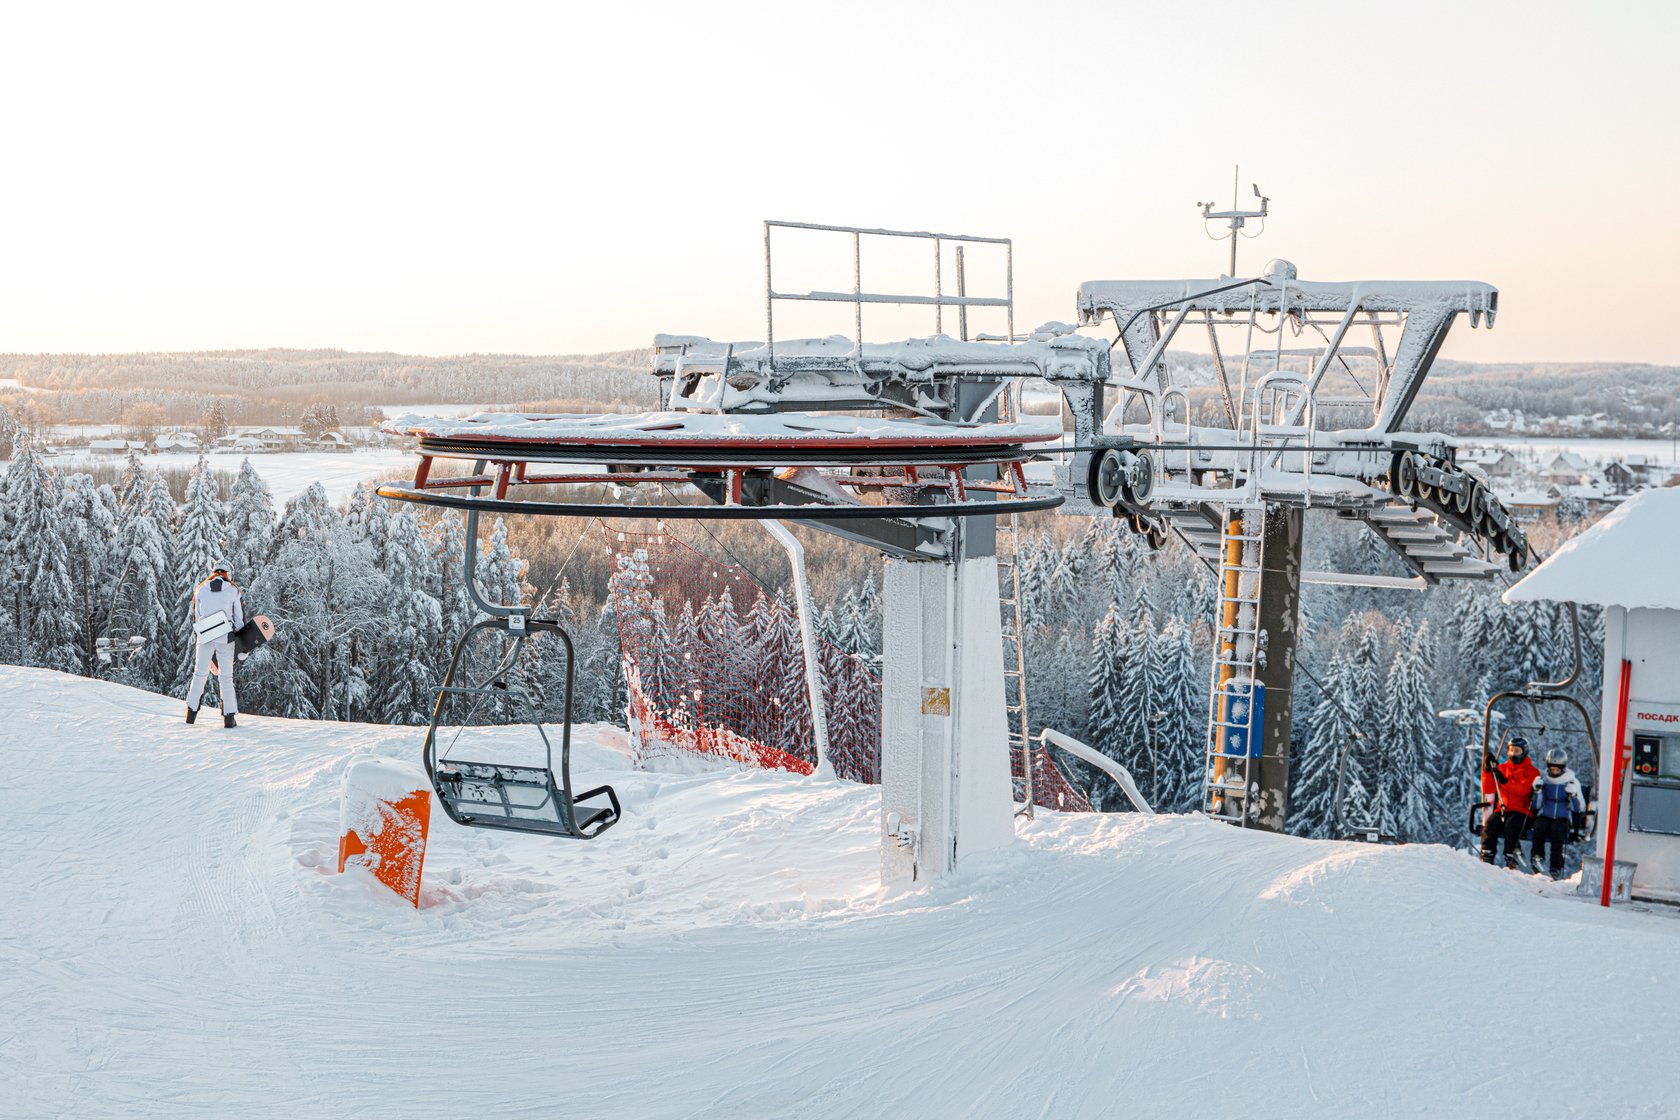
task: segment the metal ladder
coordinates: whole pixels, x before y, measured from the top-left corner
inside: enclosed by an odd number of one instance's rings
[[[996,544],[1003,653],[1007,744],[1012,756],[1018,758],[1024,787],[1024,803],[1018,814],[1033,819],[1034,797],[1034,775],[1028,711],[1021,612],[1018,554],[1019,544],[1017,515],[1011,513],[997,519]]]
[[[1254,720],[1253,699],[1262,641],[1259,617],[1265,510],[1264,504],[1236,504],[1226,507],[1221,534],[1219,580],[1216,590],[1214,653],[1209,703],[1207,753],[1204,775],[1204,810],[1209,816],[1246,827],[1252,815],[1249,804],[1253,790],[1255,756],[1252,750],[1261,730]]]

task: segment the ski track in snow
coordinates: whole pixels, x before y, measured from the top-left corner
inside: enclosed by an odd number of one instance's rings
[[[338,789],[346,760],[364,752],[416,763],[421,730],[244,717],[238,730],[182,723],[179,701],[39,670],[0,668],[10,813],[1,820],[10,898],[0,913],[0,1116],[445,1116],[829,1117],[888,1111],[923,1117],[1277,1116],[1453,1116],[1545,1099],[1545,1116],[1674,1116],[1677,1103],[1664,1062],[1645,1061],[1680,1024],[1663,988],[1680,967],[1680,921],[1666,911],[1604,910],[1441,847],[1378,848],[1244,833],[1197,817],[1041,814],[1016,844],[941,882],[888,891],[879,888],[875,789],[764,773],[661,774],[630,771],[621,730],[580,728],[573,757],[578,782],[616,784],[626,819],[591,844],[459,828],[435,808],[418,913],[359,872],[335,875]]]

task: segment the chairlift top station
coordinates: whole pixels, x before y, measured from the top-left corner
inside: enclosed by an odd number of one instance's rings
[[[1302,579],[1423,588],[1445,579],[1482,579],[1527,564],[1527,539],[1482,477],[1459,466],[1451,437],[1406,428],[1407,414],[1454,321],[1493,325],[1498,291],[1481,282],[1302,281],[1291,263],[1273,260],[1258,277],[1235,276],[1235,237],[1257,211],[1203,212],[1232,223],[1232,274],[1210,279],[1094,281],[1079,287],[1076,321],[1018,334],[1014,319],[1012,243],[1006,239],[770,221],[765,223],[765,339],[742,343],[667,333],[656,336],[652,366],[663,408],[631,416],[481,414],[463,419],[397,420],[420,444],[414,482],[380,487],[384,497],[466,509],[475,532],[478,511],[628,517],[799,520],[883,552],[882,872],[887,881],[944,873],[969,853],[1003,844],[1013,835],[1009,753],[1030,751],[1014,562],[1018,514],[1041,509],[1120,520],[1157,548],[1174,532],[1218,575],[1204,808],[1238,826],[1283,829],[1298,596]],[[1409,580],[1301,571],[1303,515],[1313,509],[1366,523],[1412,570]],[[851,243],[851,285],[787,292],[776,285],[776,241],[790,232]],[[926,246],[932,291],[875,291],[863,281],[864,245]],[[851,308],[851,336],[796,340],[777,336],[777,312],[791,302],[837,304]],[[927,308],[934,334],[887,342],[864,337],[867,308]],[[1202,337],[1218,397],[1204,423],[1180,374],[1190,338]],[[1002,291],[972,292],[967,257],[977,251],[1003,255]],[[1029,384],[1053,386],[1068,420],[1023,414],[1022,392]],[[1001,334],[971,333],[970,316],[1003,317]],[[466,476],[432,472],[438,458],[470,462]],[[479,603],[501,617],[519,619],[520,607]]]

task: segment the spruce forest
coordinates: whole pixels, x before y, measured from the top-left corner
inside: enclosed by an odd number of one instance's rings
[[[229,562],[250,614],[268,614],[281,635],[238,668],[241,711],[313,719],[425,725],[454,641],[477,615],[459,577],[466,536],[461,520],[383,501],[365,485],[335,509],[317,484],[278,508],[249,461],[235,477],[217,476],[203,462],[177,487],[134,457],[108,481],[50,468],[27,431],[21,431],[0,494],[0,661],[102,677],[165,694],[183,695],[192,671],[189,595],[216,560]],[[1476,709],[1494,692],[1567,674],[1572,654],[1566,608],[1501,604],[1504,579],[1407,591],[1307,585],[1303,590],[1292,738],[1291,831],[1322,838],[1370,827],[1401,839],[1465,846],[1477,755],[1465,749],[1473,730],[1437,716],[1446,709]],[[1212,578],[1203,562],[1175,538],[1159,553],[1118,523],[1045,514],[1028,515],[1019,560],[1031,723],[1078,737],[1124,764],[1156,808],[1182,812],[1199,807],[1208,703]],[[565,519],[498,520],[486,530],[479,562],[480,587],[493,601],[533,603],[569,628],[576,646],[575,720],[624,724],[626,693],[603,527]],[[867,666],[880,652],[879,558],[870,550],[802,527],[823,638]],[[788,575],[784,554],[756,525],[680,529],[685,542],[723,565],[739,564],[761,588],[760,605],[707,603],[700,616],[732,615],[711,658],[745,664],[760,658],[752,615],[768,597],[785,604]],[[1397,560],[1361,524],[1309,516],[1305,567],[1404,575]],[[518,667],[550,720],[560,718],[562,665],[543,659]],[[1584,611],[1577,696],[1596,712],[1598,619]],[[1101,810],[1129,808],[1110,780],[1064,756],[1056,760]],[[1578,774],[1594,772],[1586,737],[1550,727],[1529,740],[1566,749]],[[1579,525],[1546,521],[1532,528],[1537,548],[1547,552]]]

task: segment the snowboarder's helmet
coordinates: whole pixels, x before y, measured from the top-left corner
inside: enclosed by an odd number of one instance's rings
[[[1552,748],[1545,753],[1545,762],[1548,767],[1556,767],[1561,768],[1567,765],[1567,754],[1562,748]]]
[[[229,565],[224,561],[212,561],[210,565],[210,573],[212,576],[219,575],[225,578],[229,578],[230,574]]]
[[[1507,744],[1508,752],[1520,755],[1527,753],[1527,741],[1525,737],[1521,735],[1513,735],[1508,739]]]

